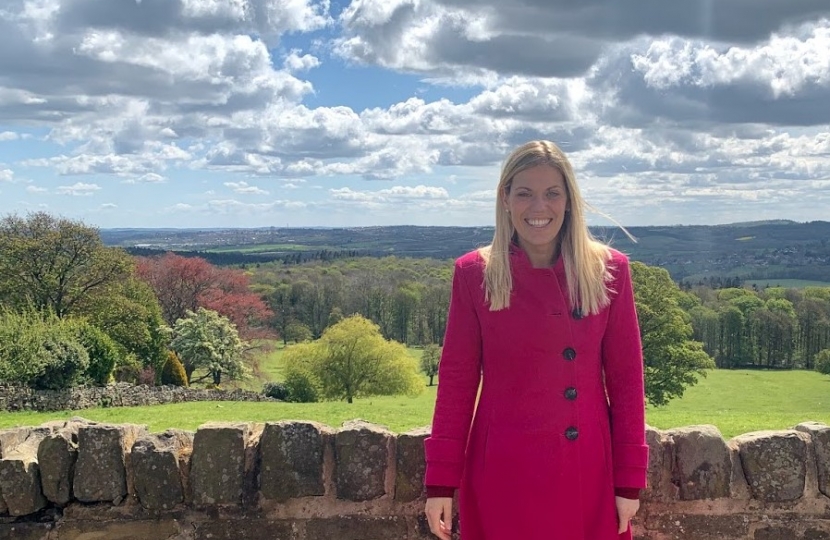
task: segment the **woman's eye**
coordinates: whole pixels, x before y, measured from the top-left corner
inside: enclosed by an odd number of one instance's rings
[[[549,192],[548,191],[547,196],[550,199],[554,199],[558,197],[559,197],[559,192]]]

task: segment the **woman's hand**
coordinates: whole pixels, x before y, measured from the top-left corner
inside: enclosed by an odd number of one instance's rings
[[[433,497],[426,500],[425,512],[431,532],[441,540],[451,540],[453,497]]]
[[[618,533],[620,534],[625,533],[629,526],[630,520],[635,516],[640,506],[640,500],[629,499],[617,496],[616,499],[616,505],[618,517]]]

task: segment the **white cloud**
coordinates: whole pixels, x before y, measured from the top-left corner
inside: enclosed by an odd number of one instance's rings
[[[31,185],[26,187],[26,191],[30,193],[48,193],[48,189],[46,188]]]
[[[761,213],[774,200],[784,209],[799,198],[826,202],[826,182],[830,180],[830,5],[824,0],[757,0],[750,9],[744,0],[694,0],[656,5],[635,0],[599,0],[589,3],[528,0],[350,0],[333,25],[327,0],[184,0],[125,2],[106,0],[13,0],[0,8],[0,121],[0,142],[32,137],[14,163],[0,169],[0,181],[16,181],[25,166],[42,169],[32,174],[84,175],[84,182],[60,187],[65,194],[97,192],[104,181],[160,184],[193,215],[286,212],[304,204],[319,211],[319,196],[330,190],[330,203],[353,213],[355,204],[373,205],[390,219],[414,219],[439,209],[449,216],[492,216],[492,193],[501,161],[513,147],[532,138],[558,142],[571,158],[591,200],[614,208],[622,197],[629,217],[643,219],[633,209],[722,199],[725,205],[752,200]],[[257,195],[258,205],[218,197],[225,187],[240,195]],[[355,64],[369,65],[381,75],[382,88],[356,70]],[[195,195],[185,195],[187,180],[197,172],[201,182]],[[382,187],[361,188],[360,179],[384,181]],[[289,192],[299,200],[265,200]],[[315,180],[311,190],[297,189],[306,178]],[[346,63],[327,61],[335,53]]]
[[[90,196],[95,192],[101,190],[101,187],[96,184],[91,184],[78,182],[70,186],[59,186],[56,190],[57,194],[76,196]]]
[[[767,39],[772,32],[786,29],[805,19],[830,15],[830,6],[820,0],[782,4],[779,0],[765,0],[754,3],[750,14],[742,0],[697,0],[681,3],[652,3],[633,0],[599,0],[588,5],[579,2],[522,0],[506,3],[495,0],[353,0],[339,17],[345,34],[336,41],[336,51],[345,58],[395,69],[448,76],[453,72],[515,74],[549,77],[583,76],[612,43],[624,42],[643,35],[651,37],[670,35],[752,44]],[[752,18],[752,24],[745,23],[748,16]]]
[[[740,81],[746,81],[764,86],[774,98],[793,95],[810,85],[825,86],[830,84],[830,57],[826,53],[830,48],[830,27],[813,27],[808,38],[804,40],[794,36],[773,36],[765,45],[753,48],[731,47],[723,51],[706,43],[683,41],[678,38],[655,41],[644,55],[634,55],[632,59],[635,69],[640,72],[648,85],[663,90],[683,84],[704,87],[727,85]]]
[[[357,191],[347,187],[330,189],[329,192],[333,199],[346,201],[402,203],[408,201],[418,201],[448,199],[449,195],[445,188],[431,186],[419,185],[414,187],[406,186],[395,186],[391,188],[374,191]]]
[[[166,182],[166,178],[163,176],[156,173],[147,173],[133,180],[128,180],[128,182],[143,183],[162,183]]]
[[[100,207],[101,210],[113,210],[118,208],[118,205],[117,205],[113,203],[102,203]]]
[[[318,58],[309,54],[300,55],[300,51],[295,49],[291,51],[284,61],[284,66],[287,71],[291,72],[306,71],[319,66],[320,62]]]
[[[307,208],[309,204],[302,201],[278,200],[262,203],[247,203],[231,199],[212,199],[200,205],[194,205],[183,203],[179,203],[167,209],[168,212],[188,212],[207,215],[269,215],[278,210],[301,210]]]
[[[232,189],[234,192],[242,194],[261,195],[268,195],[269,192],[258,187],[249,185],[246,182],[243,181],[239,182],[225,182],[224,185]]]

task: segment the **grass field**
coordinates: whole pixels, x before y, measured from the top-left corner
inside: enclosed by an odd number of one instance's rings
[[[800,371],[785,372],[712,370],[698,385],[688,389],[684,398],[674,400],[664,408],[647,408],[647,422],[660,429],[699,424],[715,424],[726,438],[756,430],[789,428],[800,422],[810,420],[830,423],[830,378],[814,372]],[[358,418],[384,425],[397,433],[430,424],[436,389],[425,385],[424,392],[416,397],[380,397],[356,399],[354,403],[332,402],[306,404],[210,402],[127,408],[89,409],[75,412],[41,413],[0,413],[0,428],[24,425],[38,425],[49,420],[79,416],[100,422],[145,424],[156,433],[170,427],[193,430],[207,421],[238,421],[261,422],[289,419],[298,420],[314,420],[336,427],[346,420]],[[272,380],[282,380],[281,349],[276,349],[262,362],[264,370]],[[420,356],[420,350],[410,349],[412,356]]]

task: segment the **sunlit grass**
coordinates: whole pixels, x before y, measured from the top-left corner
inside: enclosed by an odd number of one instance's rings
[[[683,397],[672,401],[665,408],[647,408],[647,423],[660,429],[699,424],[714,424],[726,438],[756,430],[789,428],[803,421],[818,421],[830,424],[830,377],[807,371],[740,371],[714,370],[697,385],[688,389]],[[290,403],[208,402],[125,408],[111,408],[45,413],[0,413],[0,428],[24,425],[37,425],[50,420],[79,416],[100,422],[146,424],[153,432],[172,427],[191,430],[208,421],[239,422],[262,422],[282,420],[312,420],[336,427],[345,421],[358,418],[384,425],[396,433],[430,425],[437,387],[427,387],[425,382],[424,391],[416,397],[397,396],[355,399],[354,403],[330,402],[304,404]],[[263,371],[275,380],[282,380],[281,349],[275,349],[263,363]],[[410,353],[418,359],[421,349],[410,349]]]

